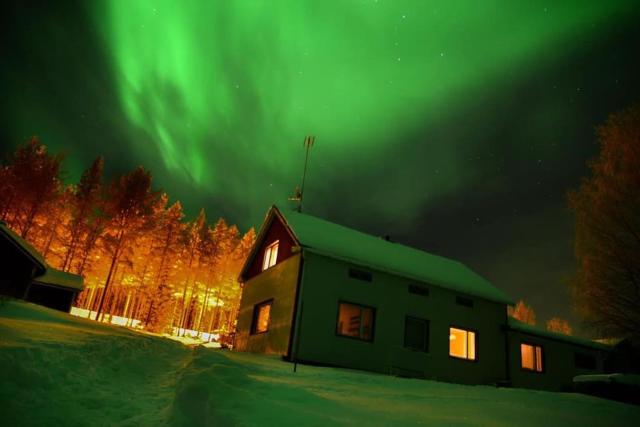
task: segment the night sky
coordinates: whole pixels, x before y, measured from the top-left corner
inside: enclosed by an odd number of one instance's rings
[[[142,164],[154,173],[154,183],[182,202],[190,216],[203,206],[211,218],[222,216],[244,228],[259,224],[270,204],[284,202],[299,182],[304,159],[303,136],[315,135],[305,197],[305,211],[377,235],[390,235],[393,240],[463,261],[516,299],[523,298],[536,309],[540,323],[556,314],[575,322],[565,284],[573,269],[572,222],[565,195],[589,171],[584,163],[598,152],[593,129],[609,114],[640,100],[640,8],[637,1],[472,2],[376,0],[346,1],[112,1],[17,3],[4,5],[1,19],[0,149],[5,155],[33,134],[53,150],[66,152],[66,180],[73,182],[96,155],[104,154],[108,177]]]

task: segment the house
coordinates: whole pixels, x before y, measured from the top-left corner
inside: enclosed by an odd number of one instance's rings
[[[513,303],[510,297],[461,263],[372,236],[302,213],[273,206],[268,212],[253,248],[240,274],[243,291],[238,318],[235,347],[241,351],[281,355],[288,360],[304,363],[352,368],[403,376],[426,378],[468,384],[511,384],[515,386],[556,390],[570,386],[573,374],[600,372],[606,348],[599,344],[538,330],[519,323],[507,316],[507,306]]]
[[[22,299],[62,311],[69,312],[77,294],[83,290],[83,277],[55,269],[48,265],[40,253],[27,242],[9,228],[4,222],[0,222],[0,257],[2,261],[2,267],[0,271],[0,294]]]

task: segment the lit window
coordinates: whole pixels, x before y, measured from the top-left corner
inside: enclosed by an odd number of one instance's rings
[[[542,349],[540,346],[521,343],[521,367],[524,369],[539,372],[543,371],[542,353]]]
[[[270,300],[265,302],[258,304],[254,306],[252,326],[252,334],[257,334],[267,332],[269,328],[271,307],[274,300]]]
[[[267,269],[276,264],[277,257],[278,251],[278,247],[279,241],[277,240],[271,244],[265,249],[262,269],[263,271]]]
[[[472,331],[451,327],[449,336],[450,344],[449,354],[454,357],[472,360],[476,360],[476,333]]]
[[[372,341],[373,335],[374,309],[370,307],[366,307],[354,304],[346,303],[339,303],[339,313],[336,333],[342,336],[346,336],[368,341]]]
[[[429,345],[429,320],[412,317],[407,316],[405,318],[405,328],[404,347],[414,350],[427,352]]]

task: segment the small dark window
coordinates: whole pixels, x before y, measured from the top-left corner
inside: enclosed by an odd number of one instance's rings
[[[353,268],[349,268],[349,277],[359,280],[370,282],[372,281],[372,274],[369,272]]]
[[[251,334],[258,334],[263,333],[268,331],[270,322],[270,317],[273,300],[270,300],[254,305],[252,324],[251,330]]]
[[[349,337],[367,341],[373,341],[373,332],[375,312],[375,308],[363,306],[356,304],[340,302],[338,309],[338,316],[336,328],[337,335]]]
[[[408,289],[409,293],[415,294],[423,296],[429,296],[429,289],[425,287],[419,285],[415,285],[411,284],[413,285],[409,285]]]
[[[597,370],[597,363],[596,358],[592,355],[581,353],[575,353],[575,367],[577,368],[589,370]]]
[[[405,327],[404,346],[409,349],[427,352],[429,348],[429,320],[417,318],[409,316],[405,316]]]
[[[456,302],[459,306],[460,305],[471,308],[474,306],[474,301],[468,298],[458,296],[457,298],[456,296]]]

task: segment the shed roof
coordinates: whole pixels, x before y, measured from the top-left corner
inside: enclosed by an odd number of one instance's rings
[[[72,289],[79,291],[84,290],[84,285],[82,276],[66,272],[49,267],[48,267],[44,274],[33,279],[34,282],[43,284],[50,285]]]
[[[32,260],[39,270],[38,274],[33,280],[34,282],[72,289],[82,291],[84,287],[83,278],[78,275],[61,271],[49,266],[44,258],[33,246],[7,226],[4,222],[0,221],[0,232],[17,248]]]
[[[21,251],[33,261],[41,270],[45,270],[47,266],[46,262],[44,258],[33,246],[7,226],[7,224],[0,220],[0,233],[5,235],[7,239],[17,247]]]
[[[309,215],[289,209],[283,209],[273,206],[269,213],[278,212],[302,247],[313,252],[385,272],[449,289],[462,293],[505,304],[514,304],[508,296],[485,279],[460,262],[435,255],[400,244],[391,242]]]

